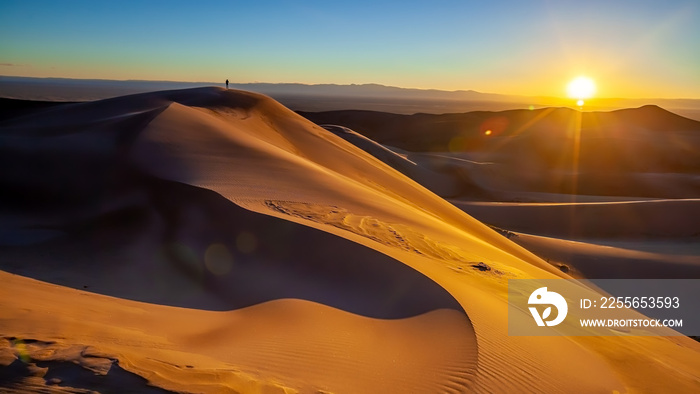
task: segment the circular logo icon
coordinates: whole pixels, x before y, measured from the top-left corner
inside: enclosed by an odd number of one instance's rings
[[[538,326],[555,326],[561,323],[566,317],[568,310],[568,306],[565,299],[560,294],[551,291],[547,291],[547,287],[541,287],[532,292],[528,300],[528,305],[550,305],[540,315],[536,307],[528,307],[534,319]],[[556,318],[549,320],[545,320],[551,315],[552,309],[553,305],[557,310]]]

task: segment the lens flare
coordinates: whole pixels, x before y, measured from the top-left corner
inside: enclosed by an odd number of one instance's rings
[[[205,265],[209,271],[215,275],[220,276],[227,274],[232,269],[233,263],[233,257],[226,246],[222,244],[213,244],[208,247],[205,253]]]
[[[258,245],[258,241],[255,235],[247,231],[243,231],[237,236],[236,241],[236,246],[239,251],[246,254],[251,254],[256,250]]]

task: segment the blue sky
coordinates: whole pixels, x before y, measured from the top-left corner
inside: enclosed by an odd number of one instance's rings
[[[328,1],[12,1],[0,1],[0,74],[47,77],[204,81],[219,81],[227,78],[234,82],[375,83],[397,86],[451,90],[470,89],[486,92],[562,96],[567,82],[580,74],[595,79],[600,97],[700,97],[700,0],[644,1],[465,1],[403,2],[359,1],[344,3]]]

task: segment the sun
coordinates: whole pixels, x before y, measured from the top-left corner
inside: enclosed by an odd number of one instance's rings
[[[579,76],[572,80],[567,86],[567,93],[570,98],[577,99],[577,105],[582,106],[583,104],[583,100],[590,98],[594,95],[596,88],[595,82],[591,78],[583,76]]]

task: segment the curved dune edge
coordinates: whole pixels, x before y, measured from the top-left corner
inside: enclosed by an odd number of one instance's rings
[[[648,239],[655,237],[660,238],[681,238],[692,239],[700,234],[700,224],[686,218],[700,216],[700,198],[686,199],[640,200],[632,201],[574,203],[495,203],[451,201],[458,207],[485,222],[517,232],[547,236],[562,236],[575,239],[627,238]]]
[[[243,207],[332,233],[384,253],[423,273],[446,289],[459,301],[471,320],[479,351],[475,376],[467,378],[470,384],[450,382],[450,377],[443,377],[439,383],[459,391],[468,386],[478,392],[613,392],[666,390],[688,392],[698,389],[698,345],[687,338],[532,338],[507,337],[507,310],[505,296],[508,278],[560,277],[565,275],[372,157],[263,96],[217,89],[201,89],[183,92],[163,92],[151,95],[160,111],[138,135],[130,158],[142,169],[156,176],[212,190]],[[476,262],[484,262],[494,269],[481,273],[470,268]],[[254,371],[263,371],[264,362],[251,360],[247,367]],[[134,356],[124,355],[125,367],[137,369]],[[200,355],[201,365],[221,365]],[[361,377],[372,383],[371,377],[355,370],[354,379]],[[284,385],[293,386],[294,377],[290,375]],[[417,353],[411,353],[406,359],[419,360]],[[2,308],[21,312],[10,304]],[[319,308],[310,315],[317,317],[322,315]],[[161,377],[154,375],[148,378],[155,382]],[[32,330],[16,329],[29,335]],[[443,329],[451,325],[441,323],[438,327]],[[99,101],[95,106],[109,105]]]
[[[690,241],[686,241],[647,243],[635,240],[603,243],[594,241],[576,241],[512,232],[511,240],[545,258],[549,259],[550,263],[564,267],[570,274],[587,278],[624,278],[659,279],[696,278],[700,276],[700,257],[689,253],[697,249],[697,245]],[[674,253],[669,253],[668,249],[673,249]],[[639,250],[646,248],[651,250]]]
[[[45,283],[1,272],[0,309],[4,311],[0,333],[5,339],[0,339],[0,365],[10,364],[20,354],[29,355],[39,366],[50,361],[78,362],[85,368],[94,367],[98,358],[109,365],[99,373],[107,373],[115,359],[121,368],[146,378],[150,384],[169,390],[192,392],[220,392],[230,390],[245,392],[367,392],[382,391],[461,392],[471,385],[476,362],[476,346],[467,318],[457,311],[442,309],[406,319],[390,320],[368,318],[307,301],[283,299],[228,312],[216,312],[161,306],[113,298]],[[141,391],[147,388],[145,384],[120,389]],[[22,338],[27,342],[9,343],[12,337]],[[88,322],[84,310],[92,311]]]

